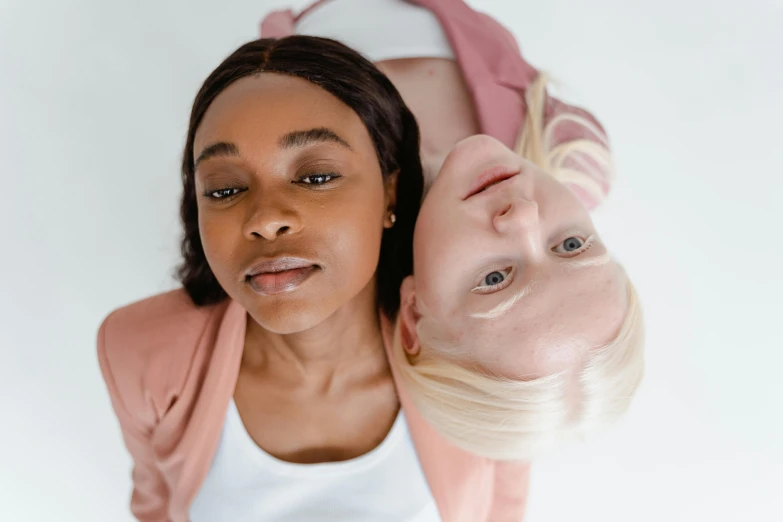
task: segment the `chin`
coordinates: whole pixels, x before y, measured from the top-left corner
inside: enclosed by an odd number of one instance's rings
[[[252,318],[263,328],[272,333],[283,335],[299,333],[310,329],[322,323],[329,315],[312,306],[312,303],[305,304],[299,303],[288,303],[286,304],[279,304],[272,307],[257,308],[249,312]]]

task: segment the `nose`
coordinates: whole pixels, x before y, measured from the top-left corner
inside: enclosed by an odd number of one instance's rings
[[[532,252],[538,249],[541,242],[539,207],[535,201],[520,197],[516,197],[497,212],[493,218],[493,226],[501,235],[512,238],[516,241],[521,241],[524,248]]]
[[[301,231],[303,227],[303,221],[301,215],[289,205],[285,205],[283,199],[279,197],[259,197],[248,210],[248,215],[244,227],[244,235],[249,239],[263,238],[267,240],[272,241],[283,235],[292,235]]]

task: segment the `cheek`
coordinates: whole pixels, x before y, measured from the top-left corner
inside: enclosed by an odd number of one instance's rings
[[[451,216],[445,213],[438,213],[439,209],[430,206],[427,212],[421,214],[417,223],[414,238],[414,274],[417,291],[429,307],[440,307],[454,300],[458,288],[464,287],[465,268],[470,262],[470,257],[474,249],[473,238],[465,232],[468,228],[459,224],[459,215]],[[442,317],[448,311],[442,308],[438,314]]]
[[[431,198],[426,200],[420,211],[414,230],[414,264],[416,272],[429,272],[430,265],[435,252],[439,252],[448,247],[448,237],[450,230],[442,223],[448,219],[442,208],[438,208],[436,202]]]
[[[356,271],[366,272],[369,266],[374,271],[379,258],[382,233],[382,224],[377,222],[373,223],[366,221],[345,222],[343,225],[330,230],[325,235],[340,268],[349,274]]]
[[[216,213],[199,210],[199,227],[202,244],[208,263],[213,272],[223,285],[227,274],[232,273],[235,267],[232,261],[232,253],[236,252],[237,234],[231,232],[237,229],[236,224],[236,218],[232,219],[228,212]]]
[[[336,276],[336,284],[352,287],[364,286],[375,272],[379,259],[385,209],[381,192],[380,196],[356,198],[353,204],[337,205],[328,217],[322,215],[319,219],[324,240],[323,245],[330,250],[331,264]],[[364,202],[357,206],[356,202]]]

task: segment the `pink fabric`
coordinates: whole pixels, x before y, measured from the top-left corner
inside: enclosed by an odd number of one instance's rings
[[[133,459],[131,511],[140,522],[188,522],[190,506],[207,474],[218,445],[228,406],[234,391],[243,350],[247,313],[232,300],[208,307],[195,307],[181,289],[152,297],[114,311],[101,325],[98,336],[98,359],[126,445]],[[444,522],[518,522],[522,520],[528,487],[529,467],[526,463],[500,463],[473,455],[454,447],[425,422],[397,381],[401,403],[422,468]],[[383,327],[388,349],[392,327],[386,321]],[[398,376],[391,357],[395,381]]]
[[[440,21],[454,51],[466,82],[472,95],[481,131],[498,139],[509,147],[513,147],[519,130],[524,120],[524,115],[520,102],[520,94],[537,76],[538,72],[522,58],[512,35],[492,18],[475,11],[462,1],[409,0],[414,3],[431,10]]]
[[[406,0],[432,11],[440,22],[454,51],[473,99],[481,132],[493,136],[512,148],[525,120],[524,91],[538,75],[538,71],[524,60],[513,34],[492,18],[471,8],[461,0]],[[545,124],[559,114],[573,114],[583,117],[600,131],[598,135],[580,125],[568,121],[558,125],[554,132],[553,146],[579,139],[600,142],[605,142],[605,132],[594,116],[587,111],[564,103],[553,97],[549,97],[545,111]],[[573,167],[585,176],[599,182],[603,195],[596,199],[577,183],[570,186],[589,209],[593,208],[609,193],[612,172],[583,157],[566,158],[566,166]],[[269,13],[262,24],[261,37],[280,37],[295,33],[296,22],[318,3],[337,0],[320,0],[295,17],[290,10]],[[286,15],[288,33],[265,27],[267,20],[275,20]]]
[[[263,19],[260,25],[260,33],[265,38],[281,38],[293,34],[294,30],[294,18],[292,10],[288,9],[279,11],[272,12]]]

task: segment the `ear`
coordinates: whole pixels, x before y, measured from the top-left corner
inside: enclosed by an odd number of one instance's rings
[[[420,352],[420,346],[416,326],[421,316],[416,307],[415,283],[413,276],[407,276],[403,281],[400,289],[401,299],[401,305],[399,315],[401,338],[403,349],[410,356],[417,356]]]
[[[384,220],[384,228],[391,228],[394,224],[391,219],[391,215],[395,212],[397,196],[397,185],[399,170],[395,170],[384,178],[384,194],[386,212]]]

